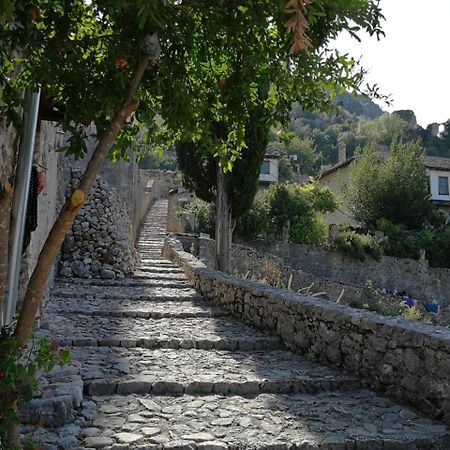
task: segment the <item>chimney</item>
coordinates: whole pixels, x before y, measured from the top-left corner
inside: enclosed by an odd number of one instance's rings
[[[339,140],[338,143],[338,162],[339,164],[345,162],[347,159],[346,147],[346,143],[342,140]]]

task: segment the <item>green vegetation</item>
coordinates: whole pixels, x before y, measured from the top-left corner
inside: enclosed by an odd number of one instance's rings
[[[383,240],[377,240],[373,235],[369,234],[359,233],[353,230],[351,230],[349,226],[342,225],[340,229],[339,235],[330,245],[337,250],[349,254],[353,257],[362,261],[368,256],[378,259],[383,255]]]
[[[395,141],[391,146],[388,156],[382,162],[379,154],[372,145],[366,147],[353,165],[346,195],[352,215],[366,230],[375,230],[380,220],[384,219],[395,224],[402,224],[409,229],[416,230],[421,228],[431,220],[433,212],[433,207],[429,200],[428,179],[424,160],[423,151],[419,145],[415,143],[403,144]]]
[[[377,257],[383,253],[389,256],[412,258],[418,259],[423,251],[432,266],[450,267],[450,229],[446,224],[446,215],[435,209],[429,199],[428,179],[424,162],[423,149],[416,143],[406,143],[394,142],[387,157],[383,159],[370,144],[359,155],[352,168],[350,179],[345,195],[349,203],[349,208],[355,220],[361,225],[361,229],[356,231],[344,227],[339,237],[334,244],[336,248],[363,260],[366,255]],[[383,235],[383,239],[375,240],[377,232]]]
[[[401,138],[405,142],[420,142],[427,155],[450,157],[450,120],[443,124],[445,130],[438,134],[438,124],[431,124],[425,130],[417,124],[414,112],[409,110],[396,111],[392,114],[386,113],[366,96],[355,96],[346,92],[337,96],[334,102],[336,108],[328,113],[312,113],[303,108],[298,104],[294,104],[291,112],[287,133],[282,131],[280,127],[274,129],[270,141],[269,145],[278,148],[284,156],[282,163],[288,180],[292,177],[292,172],[298,167],[301,172],[310,175],[317,174],[321,168],[330,167],[338,162],[338,141],[342,140],[347,146],[347,157],[353,156],[359,148],[371,144],[387,151],[393,142]],[[297,162],[290,160],[289,155],[296,153],[288,139],[294,139],[294,147],[299,148],[298,142],[302,142],[303,150],[300,155]]]
[[[287,239],[291,242],[318,245],[326,242],[328,231],[323,219],[323,214],[334,211],[337,207],[337,202],[330,190],[319,186],[317,182],[312,181],[304,185],[292,184],[278,184],[272,185],[258,196],[249,212],[241,218],[237,226],[236,233],[244,238],[283,239]]]
[[[263,239],[278,240],[287,238],[290,242],[320,245],[326,242],[329,230],[323,220],[323,214],[334,211],[338,206],[337,201],[328,188],[322,188],[315,180],[304,185],[292,184],[273,184],[266,190],[258,193],[250,209],[237,222],[235,233],[240,237],[246,239]],[[183,212],[194,213],[196,217],[196,225],[192,231],[199,233],[203,232],[214,236],[214,210],[213,205],[198,201],[186,207]]]
[[[12,330],[4,329],[0,337],[0,444],[1,448],[13,450],[17,448],[13,431],[16,424],[20,423],[18,412],[20,407],[31,400],[38,390],[36,376],[39,372],[48,373],[57,365],[63,366],[71,363],[71,354],[69,350],[61,348],[54,342],[47,338],[33,339],[29,345],[24,346],[12,337]]]

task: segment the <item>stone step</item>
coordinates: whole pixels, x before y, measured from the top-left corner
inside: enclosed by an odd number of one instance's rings
[[[148,242],[136,245],[136,247],[139,251],[152,250],[157,249],[161,249],[164,243],[164,240],[160,240],[152,242]]]
[[[175,272],[158,272],[160,271],[155,272],[137,271],[130,279],[137,280],[166,280],[183,281],[187,281],[186,277],[182,271]]]
[[[222,318],[204,318],[176,319],[165,318],[157,320],[151,319],[92,316],[72,314],[68,315],[62,314],[52,314],[51,320],[42,324],[39,334],[51,337],[64,345],[87,346],[135,347],[152,348],[195,349],[240,350],[244,351],[278,349],[280,345],[279,339],[267,336],[232,319]]]
[[[48,314],[71,314],[101,316],[150,318],[154,319],[171,318],[191,318],[214,317],[221,317],[230,316],[228,311],[212,306],[207,302],[202,300],[198,301],[153,301],[122,299],[115,299],[114,303],[110,299],[90,298],[53,298],[44,311]]]
[[[149,258],[141,258],[141,264],[145,264],[146,266],[157,267],[178,267],[177,265],[170,261],[162,258],[153,259]]]
[[[450,445],[449,433],[443,425],[436,424],[394,404],[366,390],[359,390],[348,393],[328,392],[312,395],[301,394],[288,396],[284,395],[263,394],[255,398],[212,396],[197,397],[186,395],[181,397],[153,396],[122,396],[92,397],[97,415],[83,434],[87,436],[82,443],[81,447],[112,448],[115,444],[124,445],[131,449],[144,448],[163,448],[169,450],[209,450],[244,449],[261,450],[314,449],[343,450],[448,450]]]
[[[173,274],[184,274],[183,270],[177,267],[154,266],[153,267],[149,266],[148,266],[144,266],[146,267],[140,267],[135,271],[135,275],[146,274],[146,275],[151,274],[166,274],[164,273]]]
[[[168,300],[179,301],[183,301],[202,300],[202,297],[193,289],[189,287],[181,289],[179,288],[128,287],[124,289],[119,287],[85,286],[74,285],[73,284],[66,286],[59,286],[52,292],[52,296],[59,298],[66,298],[79,299],[84,298],[93,299],[128,300],[133,301],[137,300],[152,301],[164,301]]]
[[[103,287],[117,287],[121,288],[134,287],[138,287],[142,288],[149,287],[174,288],[186,288],[191,287],[184,276],[183,279],[177,280],[173,280],[160,278],[138,279],[129,278],[108,280],[96,279],[72,279],[63,281],[58,279],[58,285],[62,287],[69,285],[84,287],[98,286]]]
[[[72,356],[81,363],[85,391],[91,395],[128,394],[142,394],[151,392],[156,395],[210,394],[255,396],[264,393],[315,393],[333,390],[350,390],[359,387],[356,379],[310,362],[299,356],[285,351],[232,352],[209,350],[182,350],[162,349],[158,350],[97,347],[78,347]]]

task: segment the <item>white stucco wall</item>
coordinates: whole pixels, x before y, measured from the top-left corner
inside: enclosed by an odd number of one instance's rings
[[[269,164],[269,173],[267,174],[260,173],[259,179],[261,182],[270,183],[274,183],[278,182],[279,176],[279,159],[266,158],[263,160]]]
[[[449,188],[450,186],[450,171],[439,170],[431,169],[427,169],[427,173],[430,178],[430,188],[431,200],[447,201],[450,202],[450,195],[439,195],[439,177],[445,177],[449,178]]]

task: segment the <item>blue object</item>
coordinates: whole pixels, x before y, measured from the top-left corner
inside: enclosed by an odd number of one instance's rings
[[[404,302],[406,306],[410,307],[414,307],[416,305],[416,301],[413,299],[409,297],[403,297]]]
[[[429,312],[433,313],[438,314],[439,310],[439,305],[435,303],[431,303],[431,302],[429,303],[425,303],[425,308],[427,312]]]

